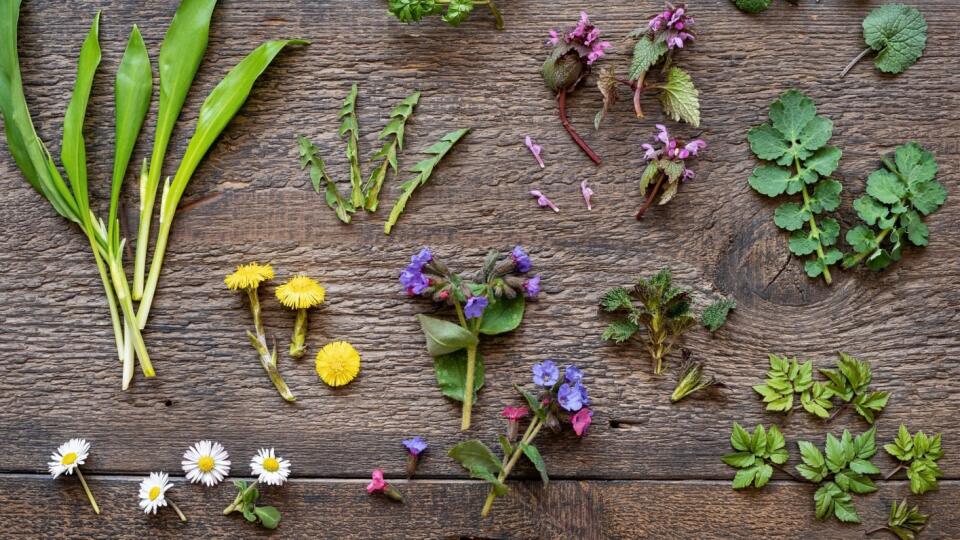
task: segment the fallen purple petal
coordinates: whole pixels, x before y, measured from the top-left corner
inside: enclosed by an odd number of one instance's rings
[[[542,207],[548,207],[555,212],[560,212],[559,208],[548,198],[541,192],[537,190],[531,190],[530,195],[537,198],[537,204]]]
[[[542,151],[542,147],[534,142],[529,135],[525,137],[525,144],[530,151],[533,155],[541,168],[544,168],[545,166],[544,162],[541,156]]]
[[[588,209],[588,210],[592,210],[591,199],[595,192],[587,185],[587,180],[583,180],[580,185],[582,195]]]

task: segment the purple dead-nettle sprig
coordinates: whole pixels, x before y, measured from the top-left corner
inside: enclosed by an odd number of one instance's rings
[[[549,208],[556,212],[560,211],[559,207],[555,204],[546,196],[542,192],[538,190],[531,190],[529,194],[537,199],[537,203],[540,207]]]
[[[411,478],[415,474],[419,461],[421,455],[427,450],[428,446],[425,440],[418,436],[412,438],[402,440],[402,444],[407,450],[408,456],[406,470],[407,478]]]
[[[581,12],[580,19],[576,25],[567,31],[562,33],[552,29],[547,43],[552,49],[541,69],[541,74],[546,84],[557,96],[561,123],[570,136],[589,158],[597,164],[601,164],[601,159],[579,135],[569,122],[566,112],[566,95],[572,92],[589,73],[591,65],[604,56],[611,45],[608,41],[602,40],[600,29],[591,23],[586,12]]]
[[[574,365],[569,365],[561,372],[559,367],[552,359],[532,365],[533,382],[537,387],[531,392],[514,385],[527,405],[522,407],[506,407],[501,414],[507,419],[506,433],[500,436],[500,444],[504,454],[501,460],[480,440],[468,440],[457,445],[449,451],[448,455],[463,465],[474,477],[488,481],[491,485],[489,494],[481,513],[482,517],[487,517],[496,498],[507,493],[509,489],[505,483],[514,467],[523,456],[529,459],[539,473],[545,485],[549,480],[543,457],[533,442],[544,427],[555,433],[563,432],[568,424],[575,435],[581,437],[585,435],[592,421],[593,412],[589,407],[590,402],[585,385],[582,371]],[[530,414],[530,423],[520,437],[520,421]]]
[[[457,320],[451,321],[424,315],[417,316],[426,339],[427,350],[433,357],[437,380],[443,394],[463,403],[462,430],[470,428],[471,408],[483,383],[483,361],[478,352],[481,335],[494,335],[513,331],[522,321],[527,300],[535,299],[541,291],[541,276],[528,274],[534,268],[529,255],[521,246],[517,246],[509,253],[504,255],[493,249],[487,254],[479,271],[467,274],[455,273],[426,246],[410,258],[410,263],[401,271],[399,281],[407,295],[431,299],[435,303],[453,308]]]
[[[637,40],[627,80],[620,78],[613,66],[603,66],[597,84],[603,98],[603,106],[595,118],[595,129],[599,128],[604,117],[619,97],[618,90],[620,86],[627,86],[632,90],[634,110],[638,118],[644,117],[641,101],[642,94],[655,89],[664,112],[675,121],[682,121],[699,127],[700,119],[699,93],[689,74],[674,64],[674,56],[696,39],[694,18],[690,16],[684,3],[675,5],[667,2],[662,12],[651,18],[648,23],[633,32],[628,36]],[[648,75],[659,65],[660,77],[652,82],[648,79]]]
[[[644,150],[644,159],[647,163],[640,180],[640,192],[646,197],[636,216],[637,220],[641,219],[646,211],[659,196],[658,205],[664,205],[673,198],[682,182],[693,179],[695,175],[693,170],[687,167],[686,160],[696,156],[707,146],[701,138],[686,142],[671,136],[666,127],[657,123],[653,142],[640,145]]]
[[[581,193],[588,210],[592,210],[592,205],[591,201],[592,197],[595,193],[593,189],[588,186],[588,180],[583,180],[580,185]]]
[[[525,144],[534,157],[541,169],[545,167],[545,164],[543,160],[541,155],[543,148],[539,145],[535,143],[528,134],[525,138]]]

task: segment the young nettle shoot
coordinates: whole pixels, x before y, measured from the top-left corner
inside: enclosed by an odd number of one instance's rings
[[[682,349],[682,363],[679,369],[675,389],[671,396],[671,402],[677,402],[694,393],[713,386],[726,386],[718,379],[712,375],[708,375],[704,373],[704,363],[692,360],[691,353],[688,349]]]
[[[907,499],[903,499],[899,504],[895,499],[892,503],[890,513],[889,512],[887,525],[875,528],[864,533],[868,536],[879,532],[886,531],[894,535],[901,540],[915,540],[926,527],[929,516],[920,512],[919,506],[909,507]]]
[[[887,4],[873,10],[863,21],[863,37],[868,46],[843,69],[840,76],[844,76],[862,59],[871,52],[876,52],[875,67],[883,73],[899,74],[915,63],[922,55],[925,49],[928,29],[926,21],[921,12],[914,7],[901,4]]]
[[[673,5],[667,2],[663,11],[649,20],[647,24],[631,33],[630,37],[638,39],[634,49],[628,80],[619,79],[614,67],[602,67],[597,84],[603,96],[603,107],[595,117],[595,128],[599,129],[601,122],[611,107],[618,99],[618,89],[620,85],[629,87],[633,95],[633,105],[637,118],[643,118],[644,114],[641,105],[641,97],[647,91],[656,90],[664,112],[675,121],[682,121],[699,127],[700,119],[699,93],[689,74],[674,65],[674,54],[695,39],[694,18],[690,16],[684,4]],[[659,66],[660,80],[651,81],[649,75]]]
[[[503,30],[504,22],[500,12],[493,0],[389,0],[388,10],[399,20],[406,23],[416,22],[426,17],[440,15],[442,21],[454,27],[458,26],[469,17],[475,6],[486,5],[494,19],[497,30]]]

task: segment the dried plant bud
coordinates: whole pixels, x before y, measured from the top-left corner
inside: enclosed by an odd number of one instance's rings
[[[696,362],[691,360],[691,352],[687,349],[682,349],[683,364],[681,365],[676,387],[671,397],[671,402],[676,402],[698,391],[711,386],[724,384],[711,375],[704,376],[702,362]]]

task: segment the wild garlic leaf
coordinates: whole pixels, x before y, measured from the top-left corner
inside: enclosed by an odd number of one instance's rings
[[[874,391],[869,388],[872,380],[872,371],[868,362],[862,361],[841,352],[836,369],[820,369],[821,374],[828,378],[827,388],[836,396],[845,402],[852,404],[856,412],[871,424],[875,422],[875,416],[883,410],[889,398],[889,392]]]
[[[828,177],[837,169],[842,153],[838,148],[826,145],[832,135],[833,124],[828,118],[818,115],[816,107],[811,99],[797,90],[788,90],[769,107],[769,123],[749,129],[747,139],[756,157],[772,163],[755,168],[748,181],[751,187],[760,194],[770,197],[801,194],[801,199],[784,203],[775,210],[774,221],[777,226],[791,233],[788,246],[793,254],[799,257],[814,256],[803,265],[809,277],[822,276],[828,285],[832,282],[830,267],[840,261],[844,255],[835,246],[839,236],[839,224],[833,219],[819,215],[835,210],[840,204],[841,183]]]
[[[700,125],[700,113],[699,92],[695,86],[689,74],[677,67],[673,66],[666,72],[666,80],[660,87],[661,91],[659,97],[664,112],[675,121],[682,121],[696,127]]]
[[[733,489],[743,489],[752,486],[756,488],[761,488],[767,484],[773,473],[773,468],[772,464],[781,465],[787,461],[789,457],[784,437],[776,425],[771,425],[769,429],[765,430],[762,425],[757,425],[751,435],[735,421],[731,437],[731,446],[738,451],[721,457],[724,463],[738,470],[732,482]]]
[[[425,151],[432,156],[417,163],[410,171],[418,173],[415,177],[401,184],[402,194],[395,204],[384,226],[385,234],[389,235],[393,227],[403,212],[408,201],[417,188],[427,183],[431,176],[434,169],[453,147],[459,141],[468,133],[469,127],[448,133],[432,146]]]
[[[875,67],[883,72],[896,74],[904,71],[921,57],[926,46],[927,24],[921,12],[913,7],[900,4],[888,4],[875,9],[862,22],[864,38],[868,46],[878,53],[875,59]]]
[[[892,443],[884,444],[884,449],[887,453],[901,462],[900,468],[907,468],[907,475],[910,482],[911,493],[919,495],[938,488],[938,480],[943,474],[936,462],[943,456],[941,434],[937,435],[930,439],[922,430],[911,436],[905,425],[901,424],[897,436]]]
[[[887,524],[887,529],[894,534],[901,540],[915,540],[918,535],[924,530],[929,516],[921,513],[918,506],[908,507],[906,498],[901,502],[893,501]]]
[[[713,333],[719,330],[726,322],[728,315],[731,310],[736,308],[736,301],[724,298],[709,305],[701,314],[700,321],[703,326]]]
[[[928,244],[929,230],[922,218],[940,209],[947,197],[946,190],[936,178],[938,166],[933,155],[914,142],[897,147],[893,155],[882,160],[884,168],[877,170],[868,177],[866,194],[854,201],[854,207],[863,223],[847,232],[846,241],[855,250],[844,258],[844,267],[852,267],[862,262],[869,268],[878,272],[901,258],[904,238],[915,246],[922,247]]]
[[[757,13],[762,12],[769,8],[769,7],[773,0],[731,0],[739,10],[749,13]]]

